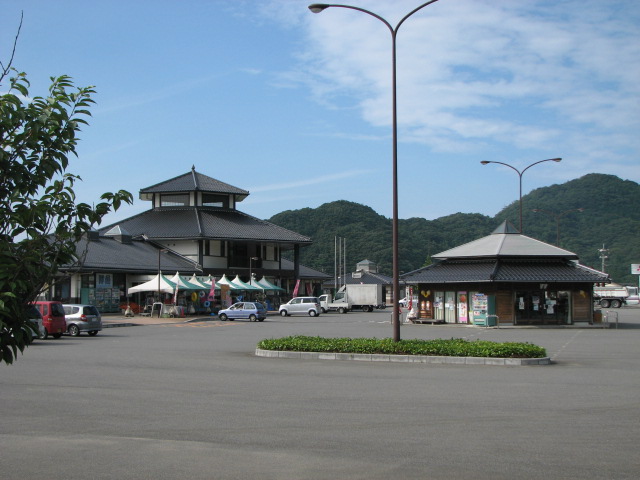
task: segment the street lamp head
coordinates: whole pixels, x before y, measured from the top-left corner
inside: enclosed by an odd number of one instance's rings
[[[327,8],[331,6],[327,4],[312,4],[308,6],[309,10],[313,13],[319,13],[326,9]]]
[[[482,165],[486,165],[493,162],[490,161],[482,161],[480,162]]]
[[[563,159],[561,158],[554,158],[549,160],[556,162],[559,162]]]

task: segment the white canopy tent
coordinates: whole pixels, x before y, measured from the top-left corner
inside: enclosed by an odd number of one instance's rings
[[[241,280],[238,275],[231,281],[239,287],[246,291],[262,291],[263,289],[246,283]]]
[[[205,283],[208,281],[203,281],[198,278],[195,273],[188,280],[189,283],[195,285],[199,287],[203,290],[210,290],[211,286],[212,280],[210,276],[209,277],[208,283]],[[219,286],[215,288],[219,289]]]
[[[260,280],[258,280],[252,279],[252,285],[254,285],[266,291],[284,292],[286,290],[282,288],[275,285],[271,283],[264,277]]]
[[[184,277],[179,275],[179,272],[177,272],[173,277],[169,279],[173,283],[178,285],[179,290],[200,290],[204,288],[200,286],[192,284],[191,282]]]
[[[134,293],[143,292],[154,292],[173,293],[175,288],[175,283],[171,281],[165,276],[161,274],[158,274],[152,279],[144,283],[131,287],[127,290],[128,296]]]
[[[216,285],[226,285],[228,286],[230,290],[243,290],[243,288],[237,285],[230,280],[226,277],[226,273],[218,280],[216,280]]]

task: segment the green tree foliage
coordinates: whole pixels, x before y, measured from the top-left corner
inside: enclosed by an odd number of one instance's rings
[[[103,194],[99,203],[94,206],[77,202],[73,188],[75,182],[82,179],[66,171],[70,155],[76,155],[77,134],[88,116],[94,90],[90,87],[75,89],[69,76],[54,77],[46,97],[29,97],[29,83],[25,74],[3,66],[0,83],[8,91],[0,97],[0,362],[12,363],[18,351],[22,352],[31,340],[31,328],[26,316],[26,305],[35,300],[44,287],[53,285],[60,265],[72,265],[82,260],[76,252],[76,245],[84,233],[99,223],[108,212],[118,209],[122,202],[132,203],[131,193],[124,191]],[[7,87],[4,83],[8,75],[15,75],[9,79]]]
[[[640,185],[611,175],[590,174],[566,183],[537,189],[523,197],[523,229],[525,235],[555,245],[559,226],[560,239],[559,246],[577,254],[582,264],[601,270],[601,262],[598,251],[604,245],[610,251],[605,270],[616,282],[637,284],[638,278],[630,273],[630,263],[640,263]],[[367,259],[378,264],[381,272],[390,275],[392,270],[391,231],[391,220],[379,215],[367,206],[345,201],[337,201],[322,205],[317,208],[283,212],[272,217],[269,221],[311,237],[315,244],[301,250],[301,263],[333,275],[334,261],[334,237],[346,237],[347,249],[347,267],[354,269],[357,262]],[[422,218],[399,219],[399,270],[406,273],[430,263],[431,256],[489,234],[506,219],[518,228],[519,222],[519,206],[517,200],[492,217],[479,214],[458,213],[430,221]],[[537,213],[533,209],[546,210]]]

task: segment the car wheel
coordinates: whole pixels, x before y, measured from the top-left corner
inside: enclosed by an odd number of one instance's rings
[[[603,308],[609,308],[610,304],[611,303],[607,300],[601,300],[600,302],[600,306]]]
[[[338,310],[338,313],[342,314],[346,313],[346,309],[344,307],[340,307]]]
[[[53,335],[52,333],[52,337],[55,339],[58,339],[62,337],[62,333],[55,333]]]
[[[96,336],[98,333],[98,331],[96,330],[92,331],[90,331],[89,330],[88,335],[92,336]]]
[[[325,308],[323,306],[321,309],[322,313],[326,313],[327,312]]]
[[[286,317],[287,316],[287,312],[286,310],[282,310],[281,309],[280,314],[282,317]]]
[[[616,299],[615,299],[611,301],[611,308],[620,308],[621,306],[621,301]]]
[[[47,339],[49,335],[48,331],[45,327],[44,330],[44,331],[42,335],[41,336],[42,339]]]
[[[220,320],[222,321],[226,321],[228,317],[224,314],[220,314],[219,317]]]
[[[310,317],[314,317],[317,316],[317,311],[315,310],[310,310],[308,313],[308,314]]]
[[[252,314],[249,316],[249,320],[252,322],[255,322],[257,319],[256,315]]]
[[[72,336],[79,336],[80,332],[78,325],[72,324],[68,327],[68,333]]]

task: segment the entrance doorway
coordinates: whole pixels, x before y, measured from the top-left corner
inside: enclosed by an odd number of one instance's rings
[[[517,324],[566,324],[570,323],[570,292],[565,291],[541,290],[517,291],[515,297],[515,318]]]

